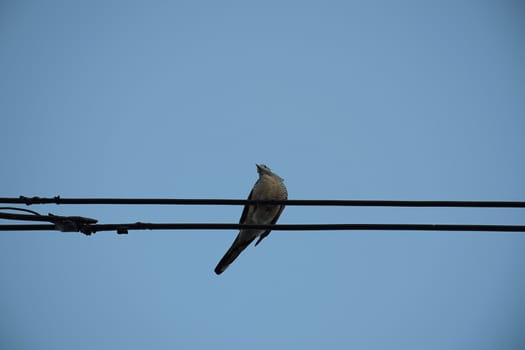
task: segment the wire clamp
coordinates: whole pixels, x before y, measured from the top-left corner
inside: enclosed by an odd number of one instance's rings
[[[99,221],[95,219],[79,216],[59,216],[49,213],[50,220],[54,223],[56,229],[62,232],[81,232],[88,235],[94,232],[90,229],[88,225],[95,224]]]

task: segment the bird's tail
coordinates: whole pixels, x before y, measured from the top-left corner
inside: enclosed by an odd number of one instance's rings
[[[214,270],[217,275],[219,275],[227,269],[227,268],[240,254],[251,242],[253,242],[254,238],[250,240],[241,240],[238,236],[235,240],[232,245],[219,262]]]

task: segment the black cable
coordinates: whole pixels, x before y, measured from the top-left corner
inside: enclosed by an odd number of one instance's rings
[[[169,223],[163,224],[153,223],[113,224],[96,224],[97,220],[78,216],[71,216],[41,215],[33,211],[17,208],[5,208],[3,209],[27,211],[35,215],[0,213],[0,219],[40,221],[50,222],[55,225],[0,225],[0,231],[43,230],[58,230],[66,232],[81,232],[89,235],[94,232],[115,230],[119,233],[125,233],[129,230],[233,230],[246,228],[259,229],[286,230],[406,230],[437,231],[488,231],[511,232],[525,232],[525,225],[470,225],[448,224],[326,224],[250,225],[214,223]],[[175,205],[241,205],[258,203],[294,205],[301,206],[380,206],[411,207],[465,207],[488,208],[525,208],[525,202],[507,201],[411,201],[389,200],[295,200],[273,201],[260,201],[236,199],[173,199],[139,198],[62,198],[58,196],[54,197],[27,197],[21,196],[17,198],[0,198],[0,203],[31,204],[88,204]]]
[[[35,211],[27,209],[22,208],[10,207],[0,207],[0,210],[6,210],[21,211],[31,213],[38,216],[41,215],[41,214]]]
[[[12,225],[8,224],[6,225],[0,225],[0,231],[52,231],[56,230],[56,229],[55,225],[36,225],[38,224],[30,225]]]
[[[31,205],[38,204],[85,204],[126,205],[243,205],[256,203],[275,204],[284,204],[288,206],[363,206],[384,207],[388,206],[397,207],[465,207],[488,208],[525,208],[525,201],[427,201],[405,200],[297,200],[260,201],[241,199],[186,199],[164,198],[61,198],[60,196],[52,197],[29,197],[21,196],[18,198],[0,198],[0,203],[21,204]]]
[[[276,231],[347,230],[351,231],[356,230],[378,230],[427,231],[457,231],[498,232],[525,232],[525,225],[474,225],[452,224],[287,224],[265,225],[253,225],[226,223],[139,223],[117,224],[86,224],[80,227],[79,231],[88,235],[92,233],[103,231],[116,231],[119,233],[127,233],[128,230],[227,230],[250,229],[270,229]],[[55,225],[0,225],[0,231],[43,230],[48,231],[57,229]]]
[[[0,219],[14,220],[31,221],[44,221],[51,222],[53,221],[49,219],[49,217],[45,215],[41,215],[37,213],[36,215],[23,214],[5,213],[0,212]]]
[[[33,215],[23,214],[4,213],[0,212],[0,219],[24,221],[42,221],[49,222],[54,224],[53,228],[65,232],[80,232],[85,226],[99,222],[95,219],[79,216],[61,216],[52,214],[44,215],[31,211],[23,209],[19,209],[22,211],[28,211],[33,213]],[[15,225],[4,225],[10,227]],[[32,226],[31,224],[26,226]]]

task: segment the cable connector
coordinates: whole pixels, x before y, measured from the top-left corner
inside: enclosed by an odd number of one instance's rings
[[[86,229],[86,226],[97,223],[99,221],[95,219],[79,216],[59,216],[49,213],[48,216],[53,224],[54,223],[56,229],[65,232],[81,232],[89,236],[92,232],[88,229]]]

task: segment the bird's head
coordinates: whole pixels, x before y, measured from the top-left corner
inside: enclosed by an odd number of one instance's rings
[[[267,165],[263,164],[256,164],[257,170],[259,175],[268,174],[272,174],[272,172],[270,168]]]

